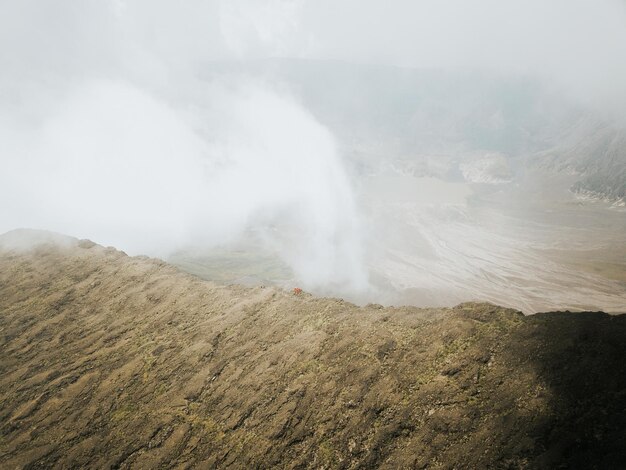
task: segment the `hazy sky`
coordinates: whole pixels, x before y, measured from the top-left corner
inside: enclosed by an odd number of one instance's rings
[[[199,60],[227,58],[249,59],[275,56],[331,59],[421,67],[472,67],[526,73],[548,79],[570,90],[597,100],[609,101],[608,97],[626,99],[626,2],[621,0],[369,0],[190,0],[183,2],[156,0],[13,1],[3,0],[0,4],[0,62],[4,75],[13,71],[29,72],[87,70],[91,72],[123,68],[128,73],[158,75],[159,68],[187,67]]]
[[[573,92],[585,94],[591,99],[609,101],[608,97],[626,98],[626,3],[619,0],[421,0],[352,0],[280,1],[230,0],[222,2],[220,10],[220,28],[228,49],[242,57],[260,57],[269,55],[326,58],[417,67],[467,67],[528,74],[553,81]]]

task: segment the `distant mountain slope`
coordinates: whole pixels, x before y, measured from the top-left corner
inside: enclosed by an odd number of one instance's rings
[[[573,190],[593,193],[597,196],[614,200],[623,199],[626,184],[626,130],[602,118],[533,80],[473,72],[402,68],[376,65],[363,65],[334,61],[276,59],[251,62],[221,62],[206,64],[204,78],[222,77],[226,74],[263,77],[268,81],[281,83],[281,89],[286,85],[338,139],[351,164],[359,170],[370,173],[389,163],[425,175],[460,178],[464,163],[484,156],[495,155],[506,157],[512,169],[519,169],[527,159],[535,166],[557,172],[576,172],[581,178]]]
[[[158,260],[135,257],[85,241],[18,230],[0,237],[0,467],[183,468],[509,468],[623,468],[626,464],[626,316],[556,313],[529,316],[488,304],[469,303],[450,309],[383,308],[374,304],[362,309],[338,299],[315,298],[274,289],[218,286],[182,273]],[[37,238],[37,248],[25,248],[27,238]]]
[[[282,89],[287,85],[292,93],[301,99],[319,120],[331,129],[344,145],[382,151],[382,157],[483,151],[504,153],[513,156],[523,155],[543,149],[564,126],[573,124],[583,111],[531,80],[481,73],[357,64],[335,61],[277,59],[252,62],[219,62],[206,64],[204,78],[221,78],[225,75],[262,77],[271,82],[279,82]]]
[[[534,157],[534,163],[539,167],[562,172],[567,171],[579,174],[580,180],[571,188],[576,192],[615,201],[624,201],[626,197],[626,130],[615,127],[601,121],[587,118],[583,119],[570,129],[559,141],[555,147]]]

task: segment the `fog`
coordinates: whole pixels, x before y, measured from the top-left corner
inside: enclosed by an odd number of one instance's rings
[[[531,250],[552,248],[563,227],[495,234],[494,227],[513,214],[493,211],[493,200],[508,200],[507,211],[527,197],[515,191],[526,182],[527,162],[551,149],[551,170],[567,169],[560,177],[591,165],[578,154],[579,140],[603,132],[619,143],[626,105],[626,4],[622,1],[420,1],[363,1],[243,0],[167,2],[163,1],[42,1],[0,2],[0,233],[20,227],[53,230],[139,254],[169,257],[175,254],[256,250],[276,256],[291,272],[286,279],[264,279],[362,301],[446,304],[478,298],[497,301],[530,311],[543,307],[570,306],[559,294],[567,284],[586,282],[556,260],[544,276],[531,272],[544,259]],[[613,211],[603,233],[573,235],[563,250],[595,240],[594,249],[609,250],[620,241],[623,213]],[[587,305],[619,310],[625,290],[620,274],[607,281],[594,278],[596,298]],[[510,298],[501,290],[518,278]],[[590,294],[582,291],[573,305],[582,305]],[[578,227],[579,214],[572,214],[567,224]],[[522,232],[529,250],[519,252]]]

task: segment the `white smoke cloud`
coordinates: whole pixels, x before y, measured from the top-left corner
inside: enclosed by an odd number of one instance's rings
[[[189,1],[179,5],[153,1],[77,2],[63,1],[53,4],[29,0],[19,4],[3,3],[0,8],[2,87],[0,98],[0,232],[20,227],[44,228],[93,239],[135,253],[163,254],[191,243],[208,246],[232,242],[251,230],[288,262],[305,288],[339,284],[360,289],[367,283],[361,260],[358,218],[350,186],[332,135],[286,92],[264,82],[228,78],[220,83],[197,80],[196,73],[203,61],[237,56],[252,44],[259,43],[259,51],[283,51],[280,44],[293,28],[298,6],[290,2],[273,2],[252,12],[237,3]]]
[[[279,227],[277,231],[266,231],[269,242],[289,261],[299,277],[308,285],[318,286],[330,283],[341,283],[346,287],[363,288],[366,282],[361,262],[360,229],[350,183],[344,170],[332,135],[295,101],[257,84],[250,84],[231,92],[220,87],[212,90],[216,105],[214,111],[223,123],[212,141],[210,150],[212,165],[209,184],[210,200],[222,200],[225,204],[211,204],[208,216],[197,219],[215,224],[221,221],[230,220],[222,227],[236,233],[250,223],[257,227]]]
[[[350,187],[331,134],[293,100],[255,83],[242,83],[226,88],[218,84],[205,90],[207,107],[195,112],[177,110],[147,92],[122,81],[97,80],[75,88],[37,127],[18,130],[5,124],[2,128],[0,150],[10,165],[0,176],[3,205],[2,231],[23,226],[44,228],[90,238],[137,253],[163,253],[193,242],[210,246],[234,241],[250,228],[263,231],[267,246],[276,250],[292,267],[297,277],[309,288],[335,283],[363,288],[365,280],[361,263],[357,218]],[[279,232],[267,229],[279,225]]]

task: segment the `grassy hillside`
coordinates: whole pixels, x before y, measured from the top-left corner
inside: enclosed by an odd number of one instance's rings
[[[75,239],[40,240],[38,247],[29,250],[19,244],[26,232],[0,237],[0,467],[183,468],[539,468],[623,468],[626,464],[626,317],[594,313],[551,313],[528,316],[489,304],[471,303],[449,309],[383,308],[375,304],[361,308],[338,299],[325,299],[273,289],[219,286],[182,273],[158,260],[127,256],[118,251]]]

